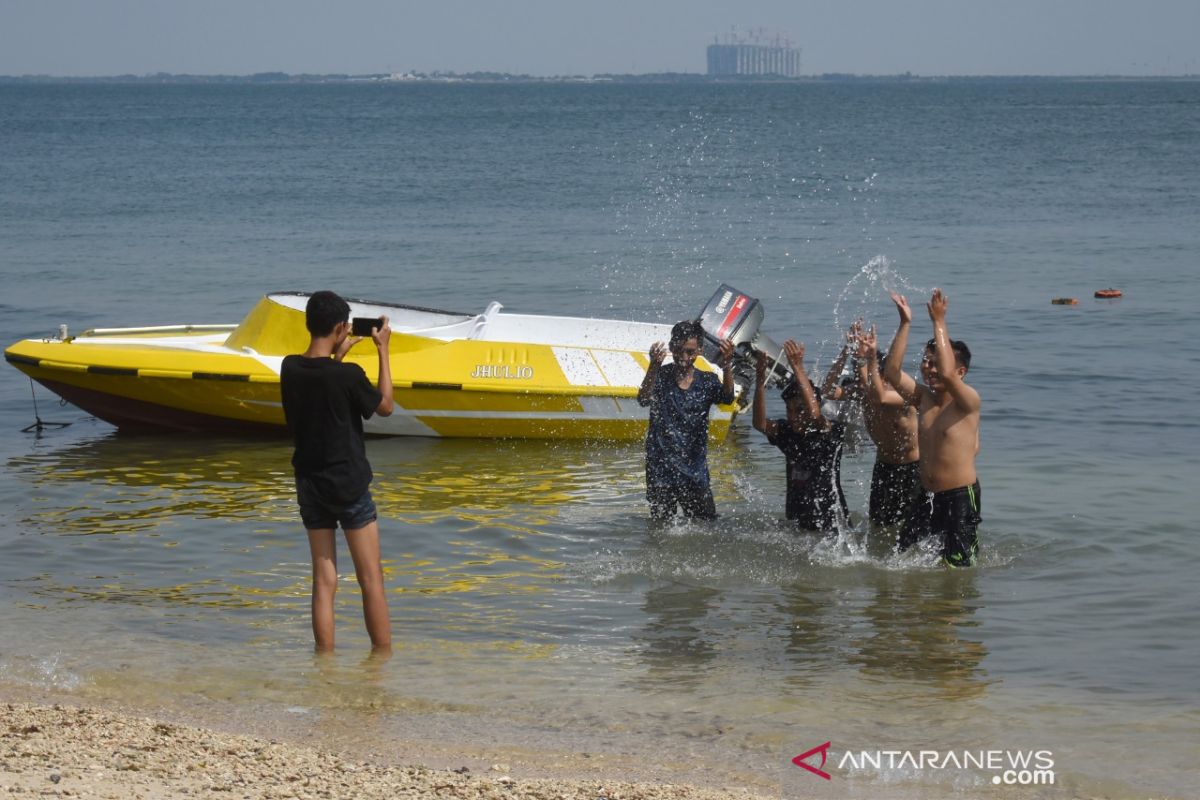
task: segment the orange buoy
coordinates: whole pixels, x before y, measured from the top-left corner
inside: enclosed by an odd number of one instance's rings
[[[1079,301],[1075,298],[1065,297],[1051,299],[1051,303],[1055,305],[1078,305]]]
[[[1123,292],[1117,289],[1109,288],[1095,291],[1094,297],[1102,299],[1109,299],[1122,297]]]

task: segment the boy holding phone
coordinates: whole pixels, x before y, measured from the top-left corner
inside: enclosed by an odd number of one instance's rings
[[[391,651],[391,631],[381,563],[376,509],[368,488],[373,476],[365,454],[362,421],[375,413],[388,417],[395,408],[388,350],[391,330],[385,316],[369,333],[379,356],[379,388],[373,387],[360,366],[342,361],[349,349],[362,339],[351,336],[350,309],[345,300],[329,290],[313,293],[306,306],[306,326],[312,338],[305,353],[284,357],[280,378],[284,414],[294,441],[293,463],[300,514],[308,535],[313,566],[312,627],[317,651],[331,651],[334,646],[334,595],[337,584],[335,528],[341,524],[361,587],[364,618],[374,651]]]

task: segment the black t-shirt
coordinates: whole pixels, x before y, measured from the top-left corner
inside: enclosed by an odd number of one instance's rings
[[[283,359],[281,370],[281,393],[286,422],[293,436],[295,449],[292,462],[296,476],[308,479],[321,498],[332,504],[350,503],[362,496],[371,482],[372,472],[365,454],[362,422],[376,411],[382,398],[380,392],[370,383],[361,367],[329,358],[309,358],[299,355],[289,355]]]
[[[838,508],[845,514],[847,509],[840,482],[840,465],[845,427],[843,423],[833,421],[829,430],[800,433],[793,429],[787,419],[774,420],[776,434],[768,440],[785,454],[787,465],[787,484],[786,515],[789,520],[795,520],[805,527],[813,530],[828,531],[836,528]]]

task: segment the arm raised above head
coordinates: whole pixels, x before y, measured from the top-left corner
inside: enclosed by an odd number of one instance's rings
[[[722,339],[720,343],[719,361],[722,371],[722,387],[718,401],[723,404],[732,403],[735,398],[734,379],[732,366],[735,347],[730,339]]]
[[[977,391],[963,380],[967,371],[965,366],[959,367],[946,326],[946,316],[948,309],[948,296],[935,287],[927,307],[934,329],[934,338],[935,362],[940,377],[956,405],[966,412],[977,412],[980,407],[980,398]]]
[[[804,368],[803,359],[805,351],[804,345],[789,339],[785,342],[784,350],[794,374],[794,379],[800,395],[800,400],[798,412],[800,416],[816,422],[824,423],[823,427],[828,427],[828,422],[821,413],[815,390]],[[789,406],[789,416],[792,411]]]
[[[903,362],[912,320],[912,312],[905,297],[893,291],[890,296],[897,308],[900,318],[898,328],[888,351],[883,368],[883,375],[906,403],[915,404],[919,398],[919,389],[915,380],[903,372]]]
[[[753,427],[770,438],[774,438],[776,431],[775,423],[767,417],[766,409],[765,390],[766,377],[768,369],[768,355],[758,350],[756,354],[755,391],[753,402]]]
[[[851,326],[847,333],[846,340],[824,377],[821,389],[822,395],[826,398],[834,400],[842,400],[845,394],[840,384],[840,377],[852,347],[856,347],[858,339],[861,335],[861,320],[857,320]]]
[[[858,352],[860,376],[865,385],[867,397],[877,406],[896,408],[905,406],[906,402],[898,393],[884,384],[881,373],[881,366],[878,362],[877,335],[874,324],[868,332],[864,332],[860,340]]]
[[[638,392],[637,401],[640,406],[645,407],[650,405],[653,394],[653,388],[657,375],[666,355],[666,350],[662,342],[656,342],[651,345],[649,352],[649,365]]]

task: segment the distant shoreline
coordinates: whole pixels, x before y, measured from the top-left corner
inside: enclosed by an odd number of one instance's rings
[[[142,75],[82,76],[27,75],[0,75],[0,85],[80,84],[169,85],[420,84],[472,83],[477,84],[670,84],[693,85],[734,84],[909,83],[1042,83],[1152,82],[1156,83],[1200,82],[1200,75],[1175,75],[1153,76],[1123,75],[958,75],[925,76],[908,73],[889,75],[863,75],[843,73],[830,73],[792,78],[777,76],[710,76],[698,73],[611,74],[547,76],[486,72],[456,73],[451,72],[351,74],[292,74],[280,72],[257,73],[248,75],[209,75],[160,73]]]

